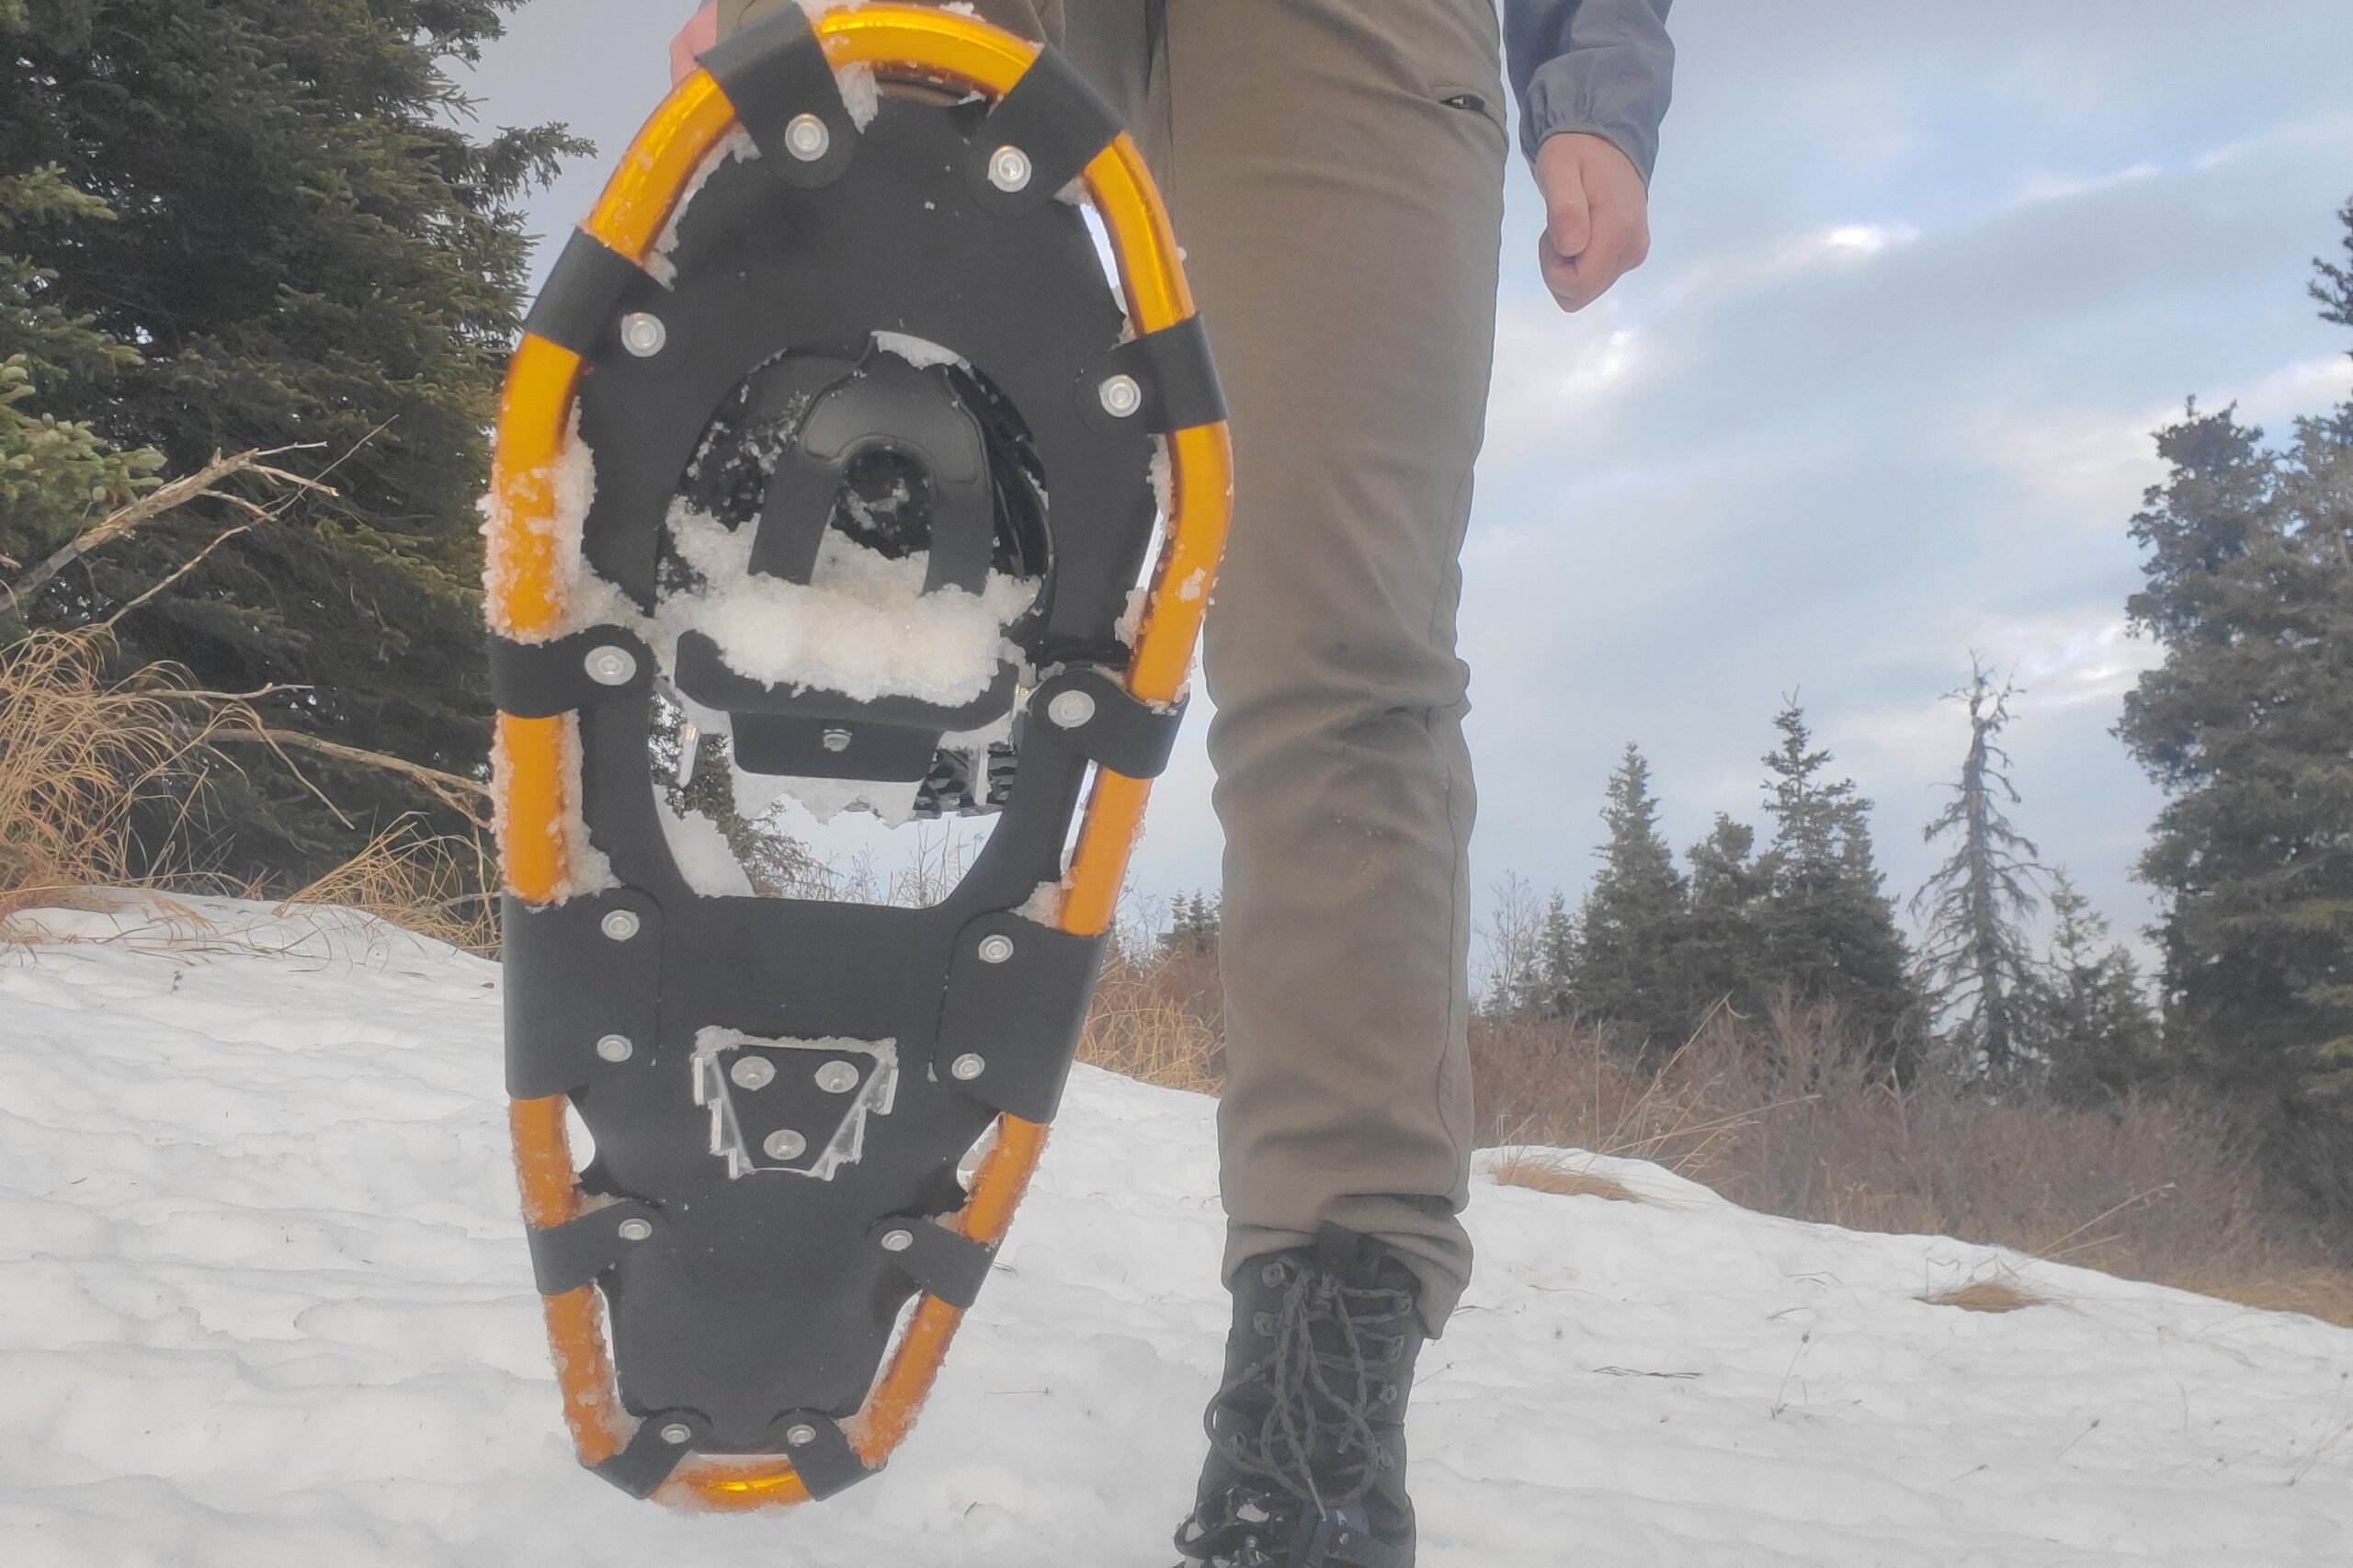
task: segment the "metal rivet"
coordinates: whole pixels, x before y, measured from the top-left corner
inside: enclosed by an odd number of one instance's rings
[[[603,686],[617,687],[625,685],[635,676],[639,662],[630,650],[617,645],[603,645],[589,652],[584,661],[585,669],[591,679]]]
[[[787,148],[795,158],[804,162],[815,162],[824,155],[830,146],[830,131],[824,121],[814,114],[803,113],[793,118],[786,126],[785,138]]]
[[[776,1077],[776,1068],[764,1057],[752,1056],[740,1059],[730,1069],[730,1077],[738,1086],[756,1091],[766,1087]]]
[[[605,915],[600,923],[600,929],[607,937],[617,942],[629,940],[634,937],[641,928],[641,919],[634,912],[625,909],[615,909]]]
[[[1015,944],[1009,937],[1000,934],[984,937],[978,945],[977,953],[982,961],[992,964],[1003,964],[1014,957]]]
[[[1125,418],[1134,415],[1142,406],[1142,391],[1134,377],[1122,373],[1105,380],[1099,386],[1098,394],[1103,408],[1115,417]]]
[[[1089,693],[1079,689],[1069,689],[1057,694],[1048,706],[1048,717],[1060,728],[1074,729],[1084,726],[1095,716],[1097,706],[1095,699]]]
[[[788,1161],[800,1157],[806,1151],[807,1143],[803,1135],[793,1129],[781,1129],[767,1135],[763,1143],[764,1152],[773,1159]]]
[[[794,1447],[806,1446],[814,1442],[818,1434],[813,1426],[804,1424],[796,1424],[788,1429],[785,1435],[788,1445]]]
[[[650,1221],[642,1218],[630,1218],[621,1221],[618,1228],[618,1233],[621,1239],[632,1242],[643,1241],[652,1237],[654,1227]]]
[[[1018,192],[1027,187],[1032,176],[1032,165],[1029,155],[1017,147],[1007,145],[999,148],[991,157],[988,169],[989,182],[1002,191],[1009,193]]]
[[[952,1076],[961,1081],[972,1081],[981,1075],[985,1069],[985,1061],[981,1055],[967,1052],[956,1058],[950,1067]]]
[[[642,312],[630,313],[622,318],[620,324],[621,342],[628,352],[637,358],[650,358],[661,352],[666,343],[666,326],[658,316]]]
[[[890,1230],[881,1236],[880,1244],[883,1250],[893,1254],[905,1252],[913,1246],[915,1238],[911,1231],[902,1228]]]
[[[607,1062],[619,1063],[628,1061],[633,1053],[633,1043],[628,1037],[618,1034],[608,1034],[597,1040],[596,1050],[598,1056]]]
[[[691,1428],[685,1424],[673,1422],[663,1426],[659,1434],[664,1441],[674,1446],[679,1446],[688,1443],[693,1436]]]
[[[823,744],[825,751],[837,754],[845,751],[852,744],[853,736],[849,730],[839,728],[829,728],[823,733]]]
[[[830,1094],[847,1093],[857,1086],[859,1081],[859,1071],[850,1062],[844,1061],[833,1061],[820,1067],[815,1073],[815,1083],[820,1089]]]

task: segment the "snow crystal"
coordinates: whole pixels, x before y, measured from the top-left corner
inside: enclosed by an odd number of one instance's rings
[[[1152,590],[1148,585],[1140,585],[1129,590],[1121,614],[1115,625],[1114,634],[1120,644],[1132,649],[1135,645],[1150,604]]]
[[[1065,889],[1061,881],[1040,882],[1026,901],[1013,911],[1016,915],[1051,927],[1059,925]]]
[[[860,702],[896,695],[942,706],[961,706],[985,693],[1009,651],[1002,631],[1035,600],[1039,585],[992,573],[979,596],[950,587],[926,594],[928,552],[891,559],[832,531],[825,534],[811,585],[751,573],[752,530],[733,530],[680,500],[670,510],[670,530],[680,557],[705,579],[706,586],[667,597],[658,613],[670,640],[690,627],[712,637],[731,670],[767,685],[835,691]]]
[[[733,792],[739,811],[756,819],[787,800],[797,802],[822,826],[846,812],[863,810],[891,827],[902,826],[915,819],[921,781],[875,781],[753,774],[739,767],[733,774]]]
[[[566,854],[566,868],[552,902],[560,904],[574,896],[608,890],[621,885],[606,853],[596,847],[581,812],[577,788],[568,790],[560,834]],[[562,737],[563,777],[573,779],[580,778],[582,748],[577,714],[563,716]]]
[[[674,811],[657,789],[654,804],[672,858],[692,892],[706,897],[753,897],[755,890],[723,832],[709,817],[695,810]]]
[[[1148,469],[1148,476],[1159,513],[1164,519],[1173,517],[1175,512],[1173,471],[1168,444],[1165,437],[1155,437]]]
[[[748,133],[739,126],[720,141],[704,160],[680,195],[644,266],[645,270],[665,288],[675,285],[676,271],[672,256],[678,241],[678,228],[692,203],[720,167],[728,161],[744,162],[757,160],[761,154]]]
[[[593,454],[579,434],[579,414],[575,407],[564,444],[554,460],[523,477],[524,485],[548,491],[551,503],[547,515],[517,523],[495,486],[477,503],[484,545],[483,588],[494,605],[511,589],[517,573],[516,553],[527,537],[541,540],[552,555],[558,582],[560,621],[553,633],[506,627],[500,630],[518,642],[538,643],[563,635],[579,622],[572,608],[579,596],[584,570],[581,545],[585,523],[597,492]]]
[[[873,66],[868,63],[853,62],[835,67],[835,76],[846,108],[854,126],[862,131],[871,123],[880,109],[880,88]]]
[[[968,372],[972,369],[970,361],[951,349],[918,336],[892,331],[878,330],[870,335],[875,347],[898,357],[918,369],[939,365],[952,365]]]

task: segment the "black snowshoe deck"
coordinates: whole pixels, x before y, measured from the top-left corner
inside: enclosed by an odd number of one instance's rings
[[[754,1502],[826,1494],[870,1473],[913,1413],[870,1408],[912,1306],[962,1310],[982,1288],[1002,1225],[970,1222],[983,1181],[1027,1181],[960,1169],[994,1127],[1029,1131],[1055,1114],[1106,937],[1065,919],[1071,834],[1090,772],[1148,780],[1168,759],[1183,703],[1136,695],[1124,618],[1161,518],[1150,472],[1165,437],[1222,421],[1205,338],[1192,317],[1133,331],[1069,187],[1121,139],[1111,111],[1050,51],[991,100],[925,59],[883,75],[926,86],[881,93],[868,124],[849,115],[822,35],[896,26],[936,56],[941,32],[1028,51],[977,22],[913,7],[875,5],[813,26],[797,7],[723,43],[702,62],[749,142],[705,149],[660,251],[628,256],[589,228],[575,233],[528,323],[530,337],[576,356],[575,438],[594,457],[594,497],[579,525],[579,564],[637,614],[528,627],[493,604],[510,889],[505,910],[507,1057],[536,1268],[563,1371],[602,1298],[620,1411],[582,1438],[584,1459],[632,1494],[650,1496],[694,1455],[773,1457]],[[997,812],[986,846],[944,900],[922,909],[697,892],[668,846],[649,761],[661,710],[681,699],[726,722],[737,770],[792,778],[948,785],[953,809]],[[1037,585],[972,695],[850,694],[742,674],[719,637],[662,612],[690,576],[668,532],[680,505],[751,533],[752,573],[817,587],[829,530],[890,559],[926,551],[924,593],[979,596],[993,572]],[[558,1208],[546,1201],[549,1108],[569,1104],[594,1138],[595,1154]],[[888,538],[845,495],[879,469],[918,504]],[[519,804],[525,745],[558,746],[560,807]],[[517,874],[528,832],[565,839],[554,879]],[[566,1380],[577,1431],[603,1396]]]

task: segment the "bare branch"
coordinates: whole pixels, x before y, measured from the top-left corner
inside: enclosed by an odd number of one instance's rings
[[[490,826],[491,788],[485,783],[382,753],[355,747],[302,733],[256,726],[251,728],[228,727],[216,732],[212,740],[253,740],[278,748],[291,746],[344,762],[397,774],[423,786],[439,801],[482,828]]]
[[[234,538],[250,531],[250,526],[241,526],[225,530],[208,543],[188,561],[166,576],[121,607],[97,625],[97,630],[109,631],[126,616],[147,604],[188,574],[222,545]]]
[[[270,465],[265,460],[287,451],[316,449],[307,446],[248,450],[230,457],[218,453],[199,470],[162,485],[128,504],[58,549],[7,588],[12,599],[19,602],[79,559],[186,506],[206,498],[232,503],[265,521],[276,511],[218,490],[217,486],[233,476],[250,472],[300,493],[337,494],[329,486]]]

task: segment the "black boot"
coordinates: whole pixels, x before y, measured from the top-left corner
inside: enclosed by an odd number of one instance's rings
[[[1377,1241],[1326,1224],[1314,1245],[1252,1258],[1237,1275],[1225,1377],[1205,1417],[1211,1446],[1194,1512],[1176,1533],[1176,1545],[1188,1562],[1214,1568],[1411,1568],[1415,1548],[1414,1514],[1406,1491],[1404,1422],[1414,1364],[1425,1335],[1416,1310],[1416,1279],[1394,1252]]]

